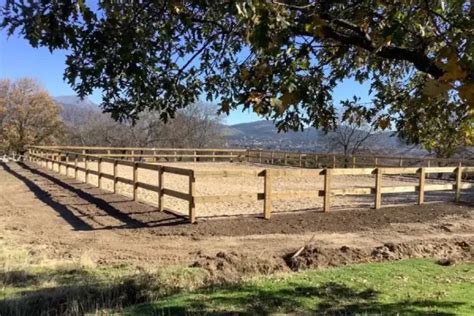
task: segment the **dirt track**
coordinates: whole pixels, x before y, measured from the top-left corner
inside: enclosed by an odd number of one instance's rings
[[[202,220],[196,225],[188,224],[186,220],[169,213],[160,213],[153,207],[133,202],[128,198],[100,190],[92,186],[32,165],[11,164],[0,166],[0,235],[10,247],[21,246],[50,259],[79,259],[85,257],[98,264],[123,263],[158,266],[181,263],[191,264],[201,257],[212,256],[220,252],[245,254],[253,258],[282,257],[294,251],[314,237],[313,243],[325,248],[357,247],[363,249],[378,247],[387,242],[425,242],[432,243],[441,240],[445,243],[466,241],[472,245],[474,241],[474,208],[468,205],[442,204],[389,208],[379,210],[365,209],[338,211],[329,213],[311,212],[288,214],[277,214],[269,222],[259,218],[237,218]]]

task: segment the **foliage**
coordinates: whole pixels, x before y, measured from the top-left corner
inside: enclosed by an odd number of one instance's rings
[[[70,145],[89,146],[147,147],[184,148],[194,148],[219,147],[223,145],[223,135],[220,117],[216,115],[215,108],[207,104],[196,103],[178,111],[173,119],[166,124],[160,121],[156,112],[145,111],[139,115],[139,120],[134,124],[127,122],[117,123],[107,115],[100,113],[98,109],[69,106],[65,107],[62,115],[68,130],[64,142]]]
[[[355,108],[377,127],[382,129],[396,127],[409,141],[429,143],[435,141],[438,134],[428,137],[431,123],[444,128],[451,124],[451,116],[457,117],[464,142],[472,143],[474,88],[473,32],[472,3],[467,0],[358,1],[274,0],[270,1],[252,0],[213,1],[191,0],[157,1],[103,1],[90,6],[83,0],[63,1],[38,1],[30,2],[7,0],[3,13],[3,25],[11,35],[17,30],[35,47],[44,46],[52,49],[69,49],[65,77],[80,96],[89,95],[95,87],[104,91],[103,108],[117,119],[137,119],[144,109],[159,111],[161,119],[166,120],[178,110],[194,102],[203,94],[210,100],[217,100],[221,111],[227,113],[241,105],[276,121],[277,126],[282,130],[302,128],[306,123],[327,130],[334,127],[336,118],[332,97],[333,90],[340,81],[351,77],[361,82],[370,81],[374,105]],[[447,115],[437,116],[443,110]]]
[[[365,314],[390,315],[394,314],[427,315],[440,314],[444,315],[469,314],[472,308],[471,298],[474,294],[472,283],[474,264],[464,264],[448,267],[442,267],[426,259],[422,259],[385,263],[354,265],[322,271],[312,271],[280,277],[258,278],[253,281],[231,288],[197,291],[193,293],[182,293],[163,299],[151,304],[146,304],[127,309],[125,315],[180,315],[217,313],[227,313],[248,315],[289,313],[342,315]]]
[[[26,150],[26,146],[30,145],[51,144],[57,140],[61,132],[62,123],[60,117],[60,108],[56,105],[51,97],[32,79],[25,78],[12,82],[5,80],[0,80],[0,144],[8,151],[23,154]]]

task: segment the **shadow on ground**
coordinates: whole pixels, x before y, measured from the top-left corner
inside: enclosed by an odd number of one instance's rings
[[[394,223],[422,223],[442,221],[448,216],[459,216],[471,218],[473,213],[472,203],[447,203],[386,207],[376,210],[371,208],[338,210],[326,213],[313,210],[275,215],[269,220],[252,217],[236,217],[205,219],[198,218],[198,225],[189,224],[186,218],[169,211],[159,212],[155,207],[132,201],[129,198],[111,193],[73,179],[23,163],[19,164],[4,165],[4,169],[25,183],[32,192],[42,201],[53,208],[60,216],[76,230],[144,229],[151,234],[158,236],[245,236],[259,234],[296,234],[312,232],[357,232],[369,230],[391,229]],[[452,192],[443,194],[452,195]]]
[[[299,312],[305,314],[351,315],[356,314],[405,314],[428,315],[456,315],[453,313],[441,311],[462,306],[463,302],[445,302],[437,300],[414,300],[391,303],[381,302],[378,292],[370,288],[358,291],[338,283],[327,282],[317,286],[308,286],[280,289],[264,289],[251,286],[238,286],[224,290],[222,294],[208,301],[205,294],[185,298],[178,303],[161,306],[152,304],[138,305],[130,310],[130,315],[246,315]],[[157,299],[156,293],[173,294],[175,290],[168,284],[159,284],[150,274],[139,277],[121,279],[105,284],[98,282],[91,277],[86,281],[72,286],[62,285],[52,288],[21,292],[18,297],[0,300],[0,315],[7,315],[72,315],[97,312],[107,309],[118,310]],[[310,304],[314,308],[302,308],[302,300]],[[26,285],[22,281],[12,286]],[[213,307],[218,307],[219,312],[212,312]]]
[[[112,194],[73,179],[51,174],[31,167],[25,163],[11,164],[2,163],[4,170],[22,181],[35,195],[38,199],[52,208],[70,225],[76,230],[130,229],[180,225],[189,223],[185,218],[168,211],[159,212],[156,208],[124,199],[124,197]],[[123,224],[115,225],[102,225],[93,218],[107,216]],[[134,215],[147,215],[144,219]],[[19,166],[13,168],[9,165]]]

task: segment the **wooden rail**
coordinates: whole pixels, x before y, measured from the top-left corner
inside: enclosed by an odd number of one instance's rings
[[[355,155],[345,156],[339,153],[296,152],[261,150],[256,150],[250,149],[247,154],[247,161],[257,163],[262,163],[284,165],[306,168],[345,168],[370,167],[402,167],[406,166],[419,167],[432,167],[440,164],[456,166],[460,163],[464,166],[474,166],[474,160],[458,159],[446,159],[431,157],[395,156],[373,155],[375,156],[365,155]]]
[[[307,169],[299,168],[277,169],[269,168],[258,170],[213,170],[209,171],[180,168],[149,163],[118,159],[107,154],[87,154],[83,149],[71,152],[56,148],[32,147],[29,151],[29,159],[52,170],[60,172],[62,167],[66,168],[66,176],[71,168],[74,170],[74,177],[78,180],[78,171],[83,172],[86,182],[90,183],[88,175],[96,175],[98,179],[96,185],[102,188],[102,180],[105,178],[113,181],[113,192],[117,194],[117,183],[124,183],[132,186],[134,200],[138,199],[137,192],[138,188],[144,189],[158,193],[157,205],[161,212],[165,207],[163,197],[168,196],[186,201],[188,205],[189,221],[193,223],[197,220],[196,205],[234,201],[256,201],[263,200],[263,210],[262,214],[265,219],[271,219],[273,201],[323,197],[323,211],[330,211],[332,197],[340,195],[374,195],[374,208],[379,209],[382,205],[382,194],[388,194],[418,192],[418,204],[423,204],[425,192],[438,191],[454,191],[454,201],[459,201],[461,196],[461,190],[473,188],[473,184],[462,182],[463,174],[474,173],[474,167],[465,167],[461,165],[448,167],[407,167],[403,167],[337,168]],[[247,193],[236,193],[229,195],[198,196],[196,192],[196,180],[205,177],[221,178],[226,177],[263,177],[263,192]],[[317,177],[324,176],[323,183],[323,190],[293,191],[274,191],[273,187],[277,178],[300,177]],[[365,187],[333,188],[334,176],[374,176],[374,185]],[[163,176],[167,173],[188,177],[188,187],[186,192],[177,191],[166,187]],[[394,186],[383,186],[383,178],[388,175],[411,175],[418,176],[418,183],[412,185]],[[425,183],[426,175],[444,173],[454,175],[455,183],[430,184]],[[140,181],[139,174],[140,169],[157,173],[158,184],[154,185]],[[133,171],[131,179],[118,176],[118,166],[126,166],[131,167]],[[103,163],[113,163],[112,174],[103,173]],[[94,161],[97,165],[97,169],[92,169],[90,165]],[[277,159],[277,155],[272,151],[270,158]],[[263,154],[258,158],[267,159]],[[80,166],[79,162],[83,162],[85,166]],[[288,154],[286,160],[291,158]]]
[[[140,188],[159,193],[157,203],[160,211],[164,211],[164,204],[163,197],[168,196],[187,201],[189,206],[189,219],[191,223],[196,222],[196,215],[194,201],[195,190],[194,185],[194,170],[139,162],[133,162],[125,160],[98,157],[97,155],[93,155],[76,152],[70,152],[53,149],[45,149],[33,148],[29,150],[29,160],[37,163],[42,166],[61,173],[61,167],[65,168],[66,176],[69,176],[69,169],[74,168],[74,178],[78,180],[78,171],[84,172],[84,182],[94,184],[103,189],[102,179],[106,178],[113,181],[113,187],[112,192],[117,194],[117,183],[123,183],[132,186],[132,200],[138,201],[137,190]],[[165,173],[175,174],[188,177],[189,181],[189,192],[184,192],[177,191],[165,187],[163,177]],[[158,185],[154,185],[140,181],[139,176],[139,169],[157,171]],[[133,168],[132,179],[121,177],[118,176],[118,166],[127,166]],[[113,163],[112,174],[103,173],[103,162]],[[89,176],[92,174],[98,177],[97,183],[91,183]],[[90,162],[96,162],[98,170],[90,169]],[[78,165],[79,161],[84,162],[84,168]],[[72,158],[75,163],[70,163]],[[140,201],[146,203],[149,201]]]

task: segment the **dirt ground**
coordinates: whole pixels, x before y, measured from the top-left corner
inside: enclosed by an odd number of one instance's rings
[[[277,214],[270,220],[254,217],[237,217],[214,219],[202,219],[196,224],[189,224],[186,219],[167,212],[158,212],[154,207],[131,201],[126,197],[101,190],[93,186],[44,169],[32,164],[0,164],[0,237],[5,247],[24,247],[32,254],[39,254],[50,259],[78,260],[84,258],[96,264],[127,264],[158,267],[178,264],[203,266],[209,268],[216,267],[216,262],[246,261],[255,264],[264,260],[271,260],[271,265],[260,265],[255,269],[272,270],[287,266],[298,269],[303,266],[314,267],[341,263],[382,260],[387,252],[394,258],[425,256],[436,256],[443,257],[454,255],[464,258],[473,252],[469,249],[474,243],[474,209],[473,205],[448,203],[401,207],[389,207],[378,210],[364,208],[323,213],[315,211],[283,214]],[[307,243],[317,252],[304,252],[305,260],[286,265],[288,256]],[[344,255],[349,248],[353,253],[366,255]],[[382,247],[389,249],[374,252]]]
[[[209,196],[236,195],[242,193],[263,193],[263,177],[206,177],[196,176],[196,195],[201,196]],[[196,210],[198,217],[210,217],[263,214],[263,201],[237,201],[201,204],[197,203]],[[324,176],[312,174],[302,176],[290,176],[274,177],[272,187],[273,192],[290,191],[310,191],[323,190]],[[287,167],[234,162],[194,163],[179,162],[177,163],[159,163],[163,165],[196,170],[209,171],[223,170],[232,171],[251,170],[260,171],[266,168],[277,169],[289,169]],[[316,195],[312,198],[302,198],[290,200],[273,200],[273,213],[282,213],[312,210],[322,210],[323,198]],[[364,196],[336,196],[331,199],[331,209],[343,209],[366,208],[374,205],[374,195],[366,195]],[[332,181],[332,188],[365,187],[375,187],[375,176],[335,176]],[[398,194],[383,194],[382,206],[406,204],[414,204],[417,200],[417,193],[400,193]],[[164,173],[164,183],[166,188],[187,193],[188,187],[188,177],[179,175]],[[417,177],[384,176],[383,186],[417,185],[418,181]],[[184,214],[188,213],[188,202],[165,195],[164,200],[165,207],[176,212]],[[454,191],[440,191],[438,192],[427,192],[425,198],[426,202],[449,201],[454,198]],[[144,170],[138,170],[138,181],[154,185],[158,185],[158,176],[156,171]],[[138,199],[157,206],[158,194],[154,192],[139,187],[137,194]],[[120,182],[117,186],[118,193],[128,197],[132,197],[132,186]],[[132,179],[133,167],[119,166],[117,176]],[[112,180],[102,179],[102,185],[105,190],[112,191],[113,185]],[[112,163],[103,163],[102,169],[104,173],[113,174]],[[445,180],[427,179],[426,183],[453,183],[455,179]],[[89,175],[89,182],[96,185],[99,178],[95,175]],[[89,162],[89,168],[97,171],[97,162]],[[84,181],[85,177],[84,173],[79,172],[78,179]],[[69,168],[69,175],[73,177],[73,169]],[[66,173],[65,167],[61,167],[62,174]],[[302,172],[312,172],[308,168]]]

